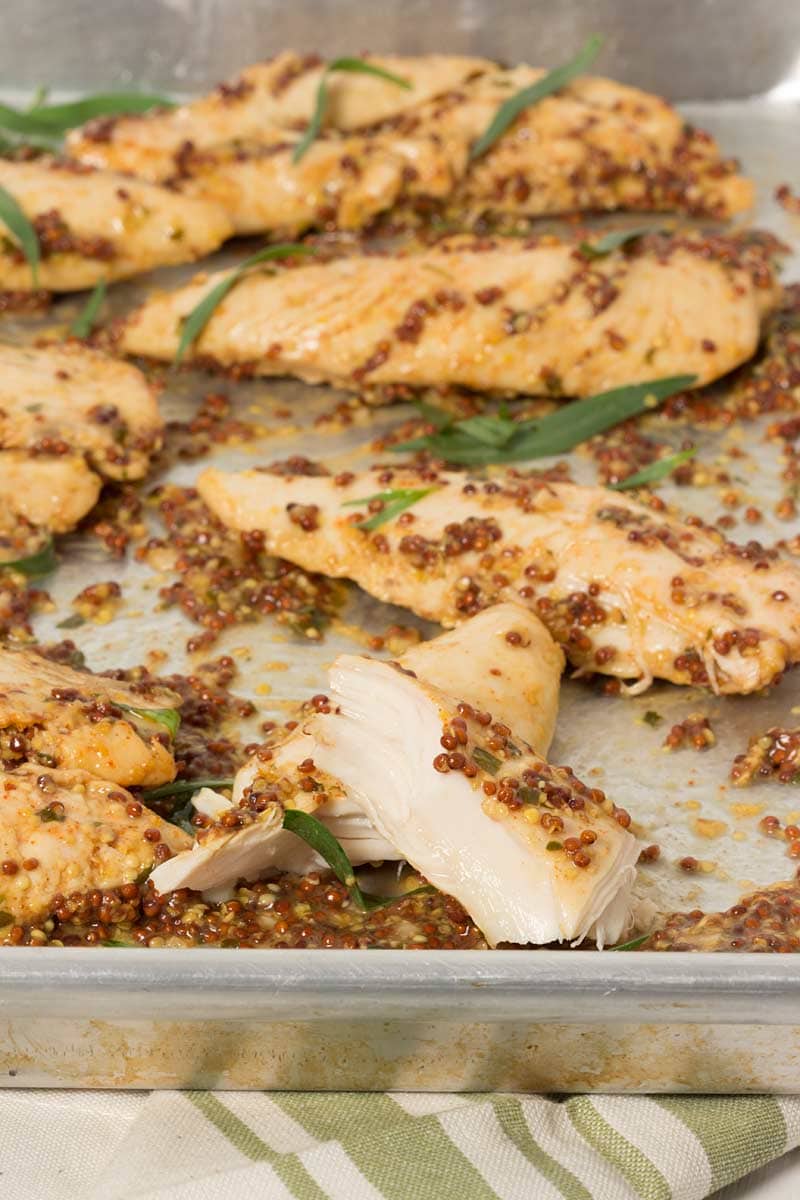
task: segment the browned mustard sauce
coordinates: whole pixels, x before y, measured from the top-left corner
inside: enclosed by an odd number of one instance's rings
[[[757,782],[768,780],[784,784],[796,784],[800,782],[800,728],[788,728],[774,727],[761,734],[751,738],[747,751],[736,756],[731,768],[730,777],[735,785],[741,787]]]
[[[739,951],[769,953],[790,953],[800,951],[800,881],[793,879],[757,891],[746,896],[726,911],[708,914],[698,909],[685,913],[675,913],[666,918],[662,926],[641,946],[641,950],[674,951]]]

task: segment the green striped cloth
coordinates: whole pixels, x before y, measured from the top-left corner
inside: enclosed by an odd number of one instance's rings
[[[503,1095],[157,1092],[153,1093],[43,1092],[0,1092],[0,1180],[11,1187],[15,1200],[278,1200],[670,1200],[699,1200],[800,1144],[800,1097],[708,1097],[582,1096],[558,1098]]]

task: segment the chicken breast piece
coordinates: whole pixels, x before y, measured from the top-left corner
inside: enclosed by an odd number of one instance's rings
[[[226,144],[253,141],[268,145],[276,130],[294,131],[309,121],[326,64],[317,56],[287,51],[268,61],[246,68],[237,79],[221,85],[208,95],[172,110],[155,110],[145,115],[102,118],[72,132],[66,141],[70,156],[92,165],[127,171],[146,179],[163,180],[174,175],[176,160],[187,145],[199,151]],[[395,116],[461,84],[472,75],[491,66],[488,60],[455,56],[431,55],[418,57],[368,56],[366,61],[401,77],[412,85],[408,90],[373,75],[333,72],[326,80],[328,95],[326,123],[330,127],[348,132]]]
[[[187,834],[140,805],[133,806],[133,797],[119,786],[75,770],[44,771],[40,766],[24,765],[12,771],[0,771],[0,858],[17,869],[3,874],[1,922],[3,926],[41,921],[53,912],[59,896],[116,887],[135,881],[161,859],[165,848],[176,854],[191,842]],[[153,829],[161,834],[158,843],[144,833]]]
[[[137,368],[80,345],[67,343],[41,347],[0,344],[0,449],[41,451],[42,447],[61,442],[87,457],[92,467],[102,476],[113,479],[137,479],[145,476],[151,455],[160,447],[163,427],[154,391]]]
[[[761,244],[749,240],[688,235],[674,238],[648,237],[636,248],[588,261],[574,244],[547,238],[527,248],[515,238],[482,243],[458,239],[414,256],[356,256],[246,276],[217,307],[193,349],[195,357],[226,367],[243,366],[259,375],[294,375],[311,383],[324,381],[355,389],[385,384],[428,386],[451,384],[507,392],[585,396],[628,383],[692,373],[700,386],[751,357],[758,343],[761,318],[777,300],[777,290]],[[169,361],[175,356],[184,319],[225,274],[200,277],[186,287],[153,296],[122,325],[119,345],[126,352]]]
[[[304,874],[327,865],[317,853],[267,813],[239,829],[220,820],[227,813],[249,806],[266,793],[286,805],[312,811],[337,839],[354,865],[396,859],[399,851],[378,832],[348,790],[330,776],[325,779],[324,788],[311,793],[304,790],[302,765],[316,760],[315,722],[320,703],[306,706],[296,727],[274,751],[257,752],[236,774],[231,801],[205,788],[193,798],[194,807],[215,824],[202,832],[191,852],[177,856],[152,876],[158,890],[186,887],[228,891],[240,878],[256,878],[274,869]],[[485,610],[454,630],[412,648],[401,656],[397,665],[403,672],[456,695],[482,713],[487,711],[545,754],[552,740],[558,708],[559,686],[564,663],[563,655],[537,617],[528,609],[516,603],[503,603]]]
[[[40,158],[29,161],[0,160],[0,185],[10,193],[33,226],[40,244],[39,286],[49,291],[65,292],[93,287],[99,280],[122,280],[157,267],[195,261],[217,249],[234,230],[224,210],[208,201],[178,194],[170,189],[124,176],[53,159]],[[27,290],[33,287],[32,272],[13,235],[0,238],[0,290]],[[0,219],[0,234],[7,229]]]
[[[32,454],[21,450],[0,450],[0,534],[13,534],[21,523],[48,533],[62,533],[74,528],[98,500],[102,481],[89,467],[82,455],[70,454],[49,456]]]
[[[82,770],[114,784],[152,786],[172,781],[176,772],[169,727],[158,717],[165,709],[173,713],[182,702],[177,694],[146,682],[134,686],[47,660],[35,652],[0,648],[0,759],[6,768],[28,761],[41,767]]]
[[[705,132],[688,129],[679,113],[661,98],[605,78],[584,76],[526,109],[486,155],[470,163],[469,152],[507,98],[539,80],[546,71],[524,65],[508,70],[486,60],[451,57],[368,58],[413,84],[410,90],[371,76],[337,73],[329,76],[326,122],[334,152],[326,153],[333,192],[343,185],[335,161],[336,131],[364,131],[364,137],[346,151],[355,172],[363,167],[363,155],[389,152],[395,140],[435,136],[441,172],[453,172],[452,202],[460,209],[540,215],[572,211],[630,208],[679,211],[724,218],[749,208],[753,201],[753,184],[736,173],[736,163],[722,158],[714,141]],[[176,110],[99,120],[69,135],[70,154],[93,165],[125,170],[155,181],[195,171],[207,151],[213,152],[198,172],[198,188],[226,194],[237,223],[259,210],[263,229],[271,229],[270,208],[252,209],[243,188],[229,185],[234,172],[225,156],[232,151],[247,157],[252,142],[280,156],[286,143],[290,150],[311,117],[324,63],[288,52],[269,63],[248,68],[237,81]],[[277,175],[291,189],[292,163],[284,153]],[[252,177],[268,179],[262,163],[252,168]],[[388,207],[398,200],[384,193]]]
[[[239,806],[228,811],[195,848],[158,868],[151,877],[157,890],[219,880],[209,848],[220,838],[229,871],[236,840],[242,857],[260,842],[258,862],[262,869],[271,849],[274,865],[279,865],[281,843],[291,836],[282,826],[282,812],[297,806],[322,817],[333,780],[362,811],[379,835],[436,887],[460,901],[490,943],[539,944],[592,937],[601,945],[620,939],[632,921],[632,886],[640,846],[625,827],[631,821],[599,792],[587,788],[566,768],[552,768],[503,723],[415,677],[399,665],[353,656],[340,656],[330,672],[330,702],[317,708],[304,723],[304,735],[313,751],[300,765],[304,788],[284,788],[283,766],[265,770],[247,789]],[[180,873],[194,862],[194,874]],[[231,836],[234,820],[241,827]]]
[[[497,474],[489,483],[461,474],[406,467],[361,472],[338,484],[331,476],[276,475],[255,470],[228,474],[210,468],[199,477],[200,495],[230,529],[265,531],[267,549],[309,570],[351,579],[381,600],[407,607],[421,616],[451,626],[500,599],[512,598],[532,606],[576,667],[637,681],[633,691],[643,691],[654,677],[711,688],[720,693],[749,693],[776,682],[783,670],[800,659],[800,570],[771,551],[730,544],[718,531],[659,514],[618,491]],[[367,510],[342,506],[396,488],[433,489],[407,511],[371,532],[358,528]]]
[[[312,226],[357,231],[379,214],[402,203],[416,203],[421,199],[443,201],[451,194],[467,160],[466,147],[444,147],[436,134],[407,138],[350,136],[320,139],[312,145],[299,163],[293,163],[292,143],[278,131],[274,145],[229,145],[181,154],[171,185],[184,194],[212,201],[228,212],[238,234],[272,233],[275,237],[294,237]]]
[[[339,656],[330,673],[331,712],[318,715],[315,766],[340,780],[379,832],[434,886],[458,899],[490,943],[539,944],[593,937],[601,946],[618,940],[631,925],[631,892],[640,845],[624,826],[630,823],[601,792],[586,788],[568,768],[552,767],[502,723],[487,723],[469,706],[387,664],[354,656]],[[454,740],[458,747],[453,753],[441,748]]]

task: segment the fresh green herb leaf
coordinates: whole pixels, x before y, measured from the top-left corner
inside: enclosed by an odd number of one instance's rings
[[[159,94],[132,92],[93,93],[74,101],[50,105],[38,104],[30,112],[39,125],[59,133],[63,133],[97,117],[144,113],[154,108],[175,108],[176,102]]]
[[[347,887],[353,901],[361,910],[366,912],[401,901],[412,895],[436,891],[431,885],[425,885],[403,894],[391,897],[378,897],[363,892],[356,879],[354,869],[346,853],[340,843],[320,821],[310,814],[296,809],[285,809],[282,826],[302,839],[326,861],[342,884]]]
[[[72,629],[80,627],[86,623],[86,618],[79,613],[74,613],[57,624],[55,628],[62,629]]]
[[[546,845],[546,850],[553,852],[563,849],[563,842],[556,840],[550,840]]]
[[[131,942],[126,942],[114,939],[107,939],[100,942],[101,946],[109,948],[132,948],[135,944]]]
[[[192,823],[192,819],[195,814],[193,802],[193,793],[182,806],[173,810],[168,819],[170,823],[177,826],[190,835],[194,837],[197,831],[195,827]]]
[[[0,185],[0,218],[20,247],[30,268],[34,289],[39,287],[40,248],[37,233],[14,197]]]
[[[545,97],[558,91],[587,69],[596,58],[603,44],[603,39],[597,34],[589,38],[576,56],[569,62],[552,70],[534,83],[517,92],[501,105],[485,131],[473,144],[470,150],[470,159],[475,160],[484,154],[506,131],[522,112]]]
[[[26,112],[30,113],[35,112],[35,110],[45,104],[50,91],[49,87],[43,85],[39,85],[34,92],[27,106]]]
[[[72,324],[69,331],[72,336],[80,338],[87,338],[91,333],[106,295],[107,286],[105,280],[100,280],[91,293],[84,307]]]
[[[63,805],[58,805],[50,804],[37,811],[37,815],[43,823],[62,822],[66,821],[66,814]]]
[[[480,428],[480,436],[476,437],[471,425],[475,418],[453,423],[434,434],[390,447],[395,452],[426,450],[448,461],[465,465],[482,465],[523,461],[565,453],[583,442],[631,417],[655,408],[666,398],[690,386],[697,378],[692,375],[682,375],[621,387],[563,405],[541,419],[515,423],[515,432],[508,438],[509,421],[505,416],[485,417]],[[487,422],[498,422],[493,445],[487,432]]]
[[[313,246],[296,243],[284,243],[270,246],[248,257],[208,293],[187,316],[183,324],[178,347],[174,361],[175,367],[180,364],[188,348],[199,336],[211,318],[216,308],[249,269],[265,261],[282,259],[298,255],[312,255],[316,252]]]
[[[540,794],[537,789],[527,786],[522,786],[517,790],[517,795],[524,803],[536,806],[540,805]]]
[[[643,720],[648,726],[655,727],[662,723],[663,718],[659,713],[653,710],[649,710],[644,713]]]
[[[26,112],[0,103],[0,128],[25,136],[57,140],[66,132],[94,118],[145,112],[155,107],[174,107],[174,102],[160,95],[121,92],[117,93],[98,93],[70,102],[48,105],[40,102],[38,93]]]
[[[482,769],[493,775],[497,773],[502,764],[501,760],[488,751],[480,747],[475,747],[472,752],[473,761]]]
[[[451,415],[420,399],[412,398],[411,403],[413,403],[420,413],[424,420],[440,431],[449,427],[453,424],[454,419]]]
[[[365,506],[374,501],[382,501],[383,508],[368,518],[358,523],[358,528],[367,531],[371,531],[392,520],[408,509],[436,489],[431,487],[422,489],[395,489],[352,501],[344,502],[343,507]]]
[[[192,794],[205,787],[211,788],[215,790],[232,788],[234,782],[233,778],[205,778],[193,780],[178,780],[142,791],[141,798],[147,803],[158,800]]]
[[[625,490],[649,484],[663,479],[684,463],[696,455],[698,449],[690,448],[656,461],[637,472],[614,484],[608,486],[613,490]]]
[[[630,242],[652,233],[661,232],[661,230],[652,226],[643,226],[624,230],[619,230],[610,232],[595,242],[582,241],[579,246],[580,253],[588,258],[594,259],[606,256]]]
[[[180,714],[177,709],[162,708],[148,709],[128,705],[114,700],[115,705],[123,711],[143,720],[162,725],[168,729],[172,738],[176,738],[180,723]]]
[[[628,951],[636,949],[649,939],[650,934],[644,934],[627,942],[606,948],[611,951]]]
[[[8,561],[0,561],[0,569],[6,568],[15,570],[31,578],[40,578],[53,572],[58,564],[52,541],[48,541],[42,549],[31,555],[18,560]]]
[[[357,73],[371,75],[385,80],[407,90],[411,90],[413,86],[410,82],[384,69],[358,58],[342,57],[330,62],[323,73],[318,86],[313,113],[308,126],[303,136],[296,146],[293,153],[293,163],[298,164],[321,132],[327,110],[329,96],[327,84],[331,74],[337,72]]]

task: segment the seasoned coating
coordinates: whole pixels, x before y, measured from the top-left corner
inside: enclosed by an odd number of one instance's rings
[[[788,666],[800,660],[800,570],[754,543],[737,547],[716,530],[652,511],[624,494],[603,489],[496,474],[489,482],[454,473],[402,466],[338,477],[272,474],[254,470],[232,474],[209,468],[199,479],[200,495],[230,529],[265,531],[267,549],[309,570],[351,579],[382,601],[404,605],[421,616],[451,626],[500,599],[514,598],[532,606],[576,667],[637,681],[634,691],[644,690],[654,677],[710,687],[720,693],[751,693],[774,682]],[[367,509],[341,506],[394,488],[433,488],[408,511],[370,532],[357,528]]]
[[[353,207],[349,195],[360,191],[356,177],[376,157],[391,155],[394,143],[409,139],[432,139],[431,151],[438,160],[437,175],[453,177],[448,200],[469,212],[510,212],[528,216],[603,209],[673,210],[724,219],[752,207],[753,189],[705,132],[687,128],[680,114],[661,98],[602,77],[583,76],[524,111],[487,154],[471,162],[468,151],[509,96],[542,78],[544,70],[523,65],[507,70],[485,60],[430,56],[426,58],[369,58],[413,83],[411,91],[378,79],[355,74],[332,74],[324,151],[319,151],[318,170],[329,167],[328,204],[316,204],[313,223],[348,228],[359,215],[364,223],[374,214],[369,206]],[[306,164],[293,165],[290,153],[312,112],[323,64],[288,52],[269,63],[247,68],[239,80],[174,111],[97,121],[69,136],[70,153],[84,162],[133,172],[147,179],[191,179],[191,191],[220,197],[241,230],[299,228],[308,218],[309,205],[299,195],[308,178]],[[285,198],[285,211],[276,226],[273,205],[253,206],[242,182],[246,177],[253,186],[272,187]],[[379,201],[383,208],[393,207],[403,197],[385,188]],[[327,188],[320,173],[314,189]],[[340,137],[357,130],[357,140]]]
[[[0,859],[3,863],[0,921],[3,926],[41,921],[57,908],[59,896],[118,887],[135,882],[166,854],[180,852],[191,842],[187,834],[137,803],[131,795],[117,785],[76,770],[45,770],[31,764],[0,773]]]
[[[299,163],[292,162],[292,146],[277,134],[275,146],[239,145],[182,153],[177,175],[170,183],[185,195],[200,197],[220,205],[230,216],[238,234],[252,234],[267,231],[276,237],[294,237],[310,227],[335,227],[341,230],[359,230],[380,213],[403,203],[446,199],[452,192],[466,161],[466,147],[450,146],[445,149],[436,134],[413,137],[379,136],[352,136],[315,141]]]
[[[150,456],[160,447],[163,426],[154,392],[138,369],[78,344],[57,344],[41,347],[0,344],[0,449],[29,450],[37,453],[57,445],[86,455],[93,469],[108,479],[139,479],[146,474]]]
[[[26,761],[43,766],[85,771],[102,779],[127,786],[155,786],[173,780],[176,770],[168,728],[146,712],[176,708],[181,702],[179,695],[147,683],[133,686],[47,660],[33,651],[0,649],[0,759],[6,768]]]
[[[210,94],[172,110],[155,110],[146,115],[103,118],[69,134],[67,144],[70,155],[92,165],[131,172],[145,179],[165,180],[174,174],[176,161],[187,148],[202,150],[228,143],[255,141],[268,145],[280,130],[290,133],[309,119],[325,64],[319,57],[286,51],[269,60],[246,68],[237,79],[220,85]],[[439,55],[408,57],[367,55],[367,61],[400,76],[413,85],[409,90],[371,75],[335,73],[328,78],[327,126],[345,131],[361,128],[397,115],[459,85],[475,73],[492,66],[484,59]]]
[[[178,194],[170,189],[117,174],[48,158],[25,161],[0,160],[0,185],[12,195],[36,231],[40,246],[39,287],[56,293],[91,288],[100,280],[121,280],[157,267],[195,261],[216,250],[233,231],[229,217],[212,202]],[[34,283],[29,265],[12,237],[0,237],[0,291],[30,290]],[[0,219],[0,234],[6,227]]]
[[[477,242],[458,238],[416,255],[362,255],[250,274],[219,304],[194,347],[194,356],[227,367],[236,366],[260,375],[286,375],[355,389],[384,384],[423,386],[450,384],[508,392],[583,396],[625,384],[681,374],[695,374],[698,385],[711,381],[749,358],[757,347],[761,318],[776,301],[777,291],[765,243],[753,238],[711,238],[690,234],[679,237],[648,236],[635,247],[589,261],[575,245],[549,238],[523,245],[516,238]],[[183,319],[223,277],[203,275],[182,289],[154,295],[121,326],[120,345],[126,352],[170,361],[176,353]]]
[[[20,522],[52,534],[66,532],[73,528],[97,501],[101,488],[101,479],[89,467],[82,455],[68,453],[61,455],[33,455],[23,450],[0,450],[0,534],[7,535],[18,531]]]

